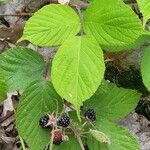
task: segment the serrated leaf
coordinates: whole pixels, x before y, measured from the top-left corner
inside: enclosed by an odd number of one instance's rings
[[[56,4],[53,4],[45,6],[36,12],[27,22],[25,26],[23,36],[19,41],[24,40],[28,40],[32,43],[36,45],[43,46],[52,46],[61,45],[66,39],[76,35],[79,32],[80,28],[80,20],[76,12],[70,7],[66,5]]]
[[[43,57],[39,54],[31,49],[27,48],[20,47],[16,47],[14,48],[8,49],[8,50],[0,55],[0,69],[1,71],[5,76],[7,83],[8,83],[9,91],[22,90],[23,90],[33,81],[37,79],[42,79],[43,77],[44,67],[45,65]]]
[[[96,41],[88,38],[86,36],[82,37],[76,36],[78,37],[71,38],[69,39],[61,46],[56,54],[52,63],[52,80],[54,87],[60,96],[61,96],[69,102],[73,104],[76,108],[78,112],[78,118],[79,116],[79,109],[82,102],[86,100],[92,96],[97,89],[100,84],[102,79],[103,79],[105,67],[104,62],[103,53],[101,49]]]
[[[141,70],[143,81],[143,82],[149,91],[150,91],[150,47],[148,47],[144,49],[142,60],[141,65]]]
[[[57,146],[53,146],[53,150],[81,150],[80,146],[77,140],[74,136],[69,136],[69,141],[63,142],[61,145]]]
[[[88,8],[85,13],[84,16],[84,29],[86,33],[87,34],[93,36],[99,43],[103,47],[107,49],[107,50],[116,51],[120,51],[119,47],[122,48],[129,45],[134,43],[136,39],[140,36],[143,31],[142,25],[140,21],[129,6],[127,6],[122,2],[119,0],[95,0]]]
[[[115,84],[109,83],[105,83],[101,85],[95,94],[89,101],[85,102],[85,107],[92,108],[93,108],[96,110],[97,118],[106,118],[113,121],[118,120],[124,117],[129,114],[132,110],[133,111],[137,104],[140,99],[140,96],[141,94],[134,90],[126,89],[117,87]]]
[[[39,126],[39,119],[44,115],[48,113],[56,112],[57,110],[57,100],[59,103],[60,98],[55,91],[52,85],[49,81],[39,80],[32,82],[26,89],[20,99],[20,102],[17,110],[16,119],[17,128],[21,137],[25,140],[31,149],[32,150],[42,150],[50,142],[50,138],[51,134],[49,129],[44,129]],[[58,103],[59,109],[62,110],[62,104]]]
[[[107,136],[107,135],[102,132],[98,131],[99,130],[94,130],[90,129],[90,132],[93,137],[98,141],[104,144],[111,144],[110,140]]]
[[[109,144],[107,144],[101,143],[96,140],[91,136],[89,136],[87,142],[89,149],[90,150],[140,150],[140,147],[138,141],[130,134],[128,130],[118,126],[106,120],[102,120],[102,119],[97,121],[96,126],[98,129],[99,130],[103,132],[107,135],[111,142],[110,146]]]
[[[149,18],[150,20],[150,0],[137,0],[137,2],[141,12],[142,12],[143,16],[143,25],[145,26],[147,21],[148,21]]]
[[[120,46],[116,48],[115,47],[115,51],[120,51],[121,49],[121,51],[125,50],[123,51],[130,50],[134,50],[141,47],[141,45],[143,45],[149,42],[150,42],[150,32],[149,32],[145,30],[144,32],[143,30],[143,32],[134,43],[124,46],[120,47],[122,46]],[[113,47],[112,49],[109,49],[109,52],[113,52],[114,51]],[[104,46],[103,48],[105,49]]]
[[[3,100],[5,100],[7,95],[7,88],[8,88],[4,77],[0,72],[0,102]]]

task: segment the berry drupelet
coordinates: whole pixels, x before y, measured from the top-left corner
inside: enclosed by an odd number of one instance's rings
[[[65,114],[63,115],[62,115],[58,118],[57,123],[58,125],[64,127],[64,128],[69,126],[70,122],[70,118]]]
[[[60,130],[57,130],[53,131],[53,144],[55,145],[59,145],[63,142],[62,138],[63,140],[62,132]]]
[[[96,120],[96,111],[93,109],[88,109],[85,113],[84,115],[88,120],[92,121],[92,122]]]
[[[44,128],[47,128],[48,127],[49,117],[48,115],[45,115],[41,117],[39,121],[39,125]]]

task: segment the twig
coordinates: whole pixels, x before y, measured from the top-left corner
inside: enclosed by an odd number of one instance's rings
[[[85,150],[81,137],[80,132],[77,130],[71,125],[69,126],[70,128],[74,133],[80,145],[81,149],[81,150]]]
[[[0,118],[0,125],[2,123],[13,115],[14,115],[14,111],[11,111],[10,113],[9,111],[5,117]]]
[[[0,17],[8,16],[12,16],[14,17],[17,16],[15,17],[20,16],[32,16],[34,14],[30,13],[22,13],[18,14],[0,14]]]
[[[80,145],[81,149],[81,150],[85,150],[83,143],[80,136],[78,136],[77,139]]]

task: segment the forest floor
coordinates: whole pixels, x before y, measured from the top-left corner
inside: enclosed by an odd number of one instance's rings
[[[139,70],[140,60],[142,51],[142,47],[135,50],[122,53],[114,54],[106,54],[106,57],[113,58],[114,60],[113,62],[109,62],[106,64],[107,68],[105,76],[106,79],[116,83],[121,86],[128,88],[136,89],[143,93],[143,95],[139,104],[135,111],[125,118],[118,123],[123,126],[128,128],[138,139],[141,145],[141,150],[150,150],[150,94],[145,88],[142,83],[141,76]],[[0,54],[7,48],[14,47],[16,42],[22,34],[23,28],[27,20],[35,11],[39,9],[43,6],[49,3],[48,0],[11,0],[4,4],[0,4]],[[8,93],[8,98],[4,102],[0,104],[0,150],[21,150],[21,146],[19,138],[17,132],[15,123],[14,110],[17,105],[19,100],[16,92],[12,93]],[[23,42],[19,45],[29,47],[41,53],[46,59],[54,54],[56,48],[40,48],[35,46],[27,42]],[[138,11],[136,7],[136,3],[133,2],[132,7]]]

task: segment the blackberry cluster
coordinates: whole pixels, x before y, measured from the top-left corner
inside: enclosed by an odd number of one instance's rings
[[[40,126],[44,128],[47,128],[48,127],[49,117],[48,115],[45,115],[41,117],[39,123]]]
[[[93,109],[88,109],[85,113],[84,115],[88,120],[92,121],[92,122],[96,120],[96,111]]]
[[[69,126],[70,122],[70,118],[65,114],[66,115],[61,115],[58,119],[57,124],[60,126],[64,127],[64,128]]]
[[[54,131],[53,135],[54,133],[53,138],[53,144],[56,145],[60,145],[63,141],[62,132],[58,130],[59,131]]]

